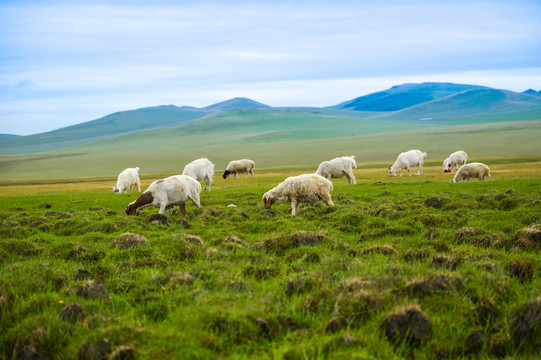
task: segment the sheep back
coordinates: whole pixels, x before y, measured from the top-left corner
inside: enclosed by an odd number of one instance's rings
[[[332,182],[317,174],[304,174],[302,175],[287,178],[276,187],[263,195],[264,200],[270,196],[277,200],[286,201],[291,201],[293,198],[299,202],[310,203],[318,202],[320,199],[329,197],[333,190],[333,186]]]
[[[346,172],[351,171],[356,168],[356,163],[353,156],[347,156],[343,157],[337,158],[331,160],[322,162],[317,169],[316,174],[324,177],[328,179],[331,178],[340,178],[346,175]]]
[[[482,163],[470,163],[466,164],[459,168],[455,176],[451,181],[456,182],[467,180],[477,177],[480,181],[484,181],[485,177],[490,175],[490,170],[488,166]]]

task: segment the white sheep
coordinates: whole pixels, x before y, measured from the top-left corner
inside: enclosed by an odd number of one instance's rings
[[[192,177],[198,181],[205,180],[205,186],[203,190],[211,191],[211,187],[212,181],[214,174],[214,165],[206,158],[201,158],[196,160],[195,160],[185,166],[182,174],[187,175]]]
[[[488,166],[482,163],[470,163],[462,166],[458,169],[454,177],[450,182],[455,183],[462,181],[466,181],[464,180],[470,181],[470,178],[477,178],[481,181],[485,181],[485,177],[488,176],[490,177],[490,170]]]
[[[286,201],[291,203],[292,215],[297,215],[299,204],[304,203],[312,204],[322,200],[329,206],[334,205],[332,201],[331,194],[333,190],[333,186],[332,182],[317,174],[304,174],[302,175],[287,178],[277,186],[264,194],[262,198],[265,208],[269,208],[277,201]]]
[[[407,169],[409,173],[409,176],[411,176],[411,167],[417,166],[419,167],[417,175],[422,175],[422,171],[423,161],[427,154],[426,152],[422,152],[418,150],[412,150],[402,153],[400,153],[397,159],[393,165],[389,167],[388,171],[390,176],[396,176],[396,171],[400,169],[402,177],[404,169]]]
[[[320,164],[316,172],[316,174],[324,177],[329,180],[332,178],[341,178],[346,176],[349,184],[356,184],[356,180],[352,170],[357,168],[354,156],[346,156],[344,157],[336,158],[329,161],[325,161]]]
[[[138,192],[141,192],[140,188],[139,167],[135,168],[128,168],[123,171],[118,175],[117,182],[116,186],[112,187],[113,191],[117,194],[121,194],[125,191],[127,193],[132,193],[132,188],[135,184],[137,186]]]
[[[129,204],[125,210],[128,215],[134,215],[139,213],[140,209],[149,206],[159,207],[159,214],[164,214],[167,209],[173,206],[178,205],[183,215],[186,215],[185,203],[190,199],[197,207],[201,207],[200,200],[201,185],[198,181],[191,177],[186,175],[176,175],[153,182],[143,194],[137,199]]]
[[[223,178],[226,179],[228,178],[229,174],[234,174],[234,177],[239,177],[238,173],[246,173],[248,178],[249,174],[254,177],[253,169],[255,166],[255,162],[251,160],[247,159],[240,160],[235,160],[230,162],[227,167],[223,175]]]
[[[468,156],[466,152],[462,151],[457,151],[453,153],[443,161],[443,172],[445,173],[449,173],[453,171],[454,167],[458,170],[460,166],[466,164]]]

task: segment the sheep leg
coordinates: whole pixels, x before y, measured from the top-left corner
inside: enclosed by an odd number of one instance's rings
[[[298,207],[298,202],[296,200],[292,200],[291,202],[292,214],[293,216],[297,215]]]
[[[334,206],[334,204],[330,195],[331,194],[321,194],[321,199],[329,206]]]
[[[409,175],[410,177],[411,175],[411,170],[409,166],[407,168]]]
[[[422,165],[419,165],[419,167],[417,175],[422,175]]]
[[[351,184],[356,184],[356,180],[354,175],[353,175],[352,171],[348,171],[346,174],[346,176],[348,179],[348,183]]]
[[[166,210],[166,203],[164,202],[160,204],[160,207],[159,214],[165,214]]]
[[[140,182],[138,179],[136,183],[139,194],[141,191],[140,186]]]
[[[185,203],[181,203],[180,205],[179,203],[179,208],[181,212],[184,215],[182,216],[186,216],[187,212],[186,211]]]

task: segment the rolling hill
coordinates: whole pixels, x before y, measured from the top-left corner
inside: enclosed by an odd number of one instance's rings
[[[347,109],[358,111],[395,111],[403,109],[440,98],[459,93],[468,90],[485,88],[480,86],[448,83],[423,83],[421,84],[406,84],[394,86],[389,89],[353,99],[334,106],[332,108]]]
[[[445,126],[541,119],[541,97],[531,92],[519,93],[473,85],[441,83],[400,84],[384,91],[365,96],[326,108],[274,108],[247,98],[236,98],[202,108],[167,106],[151,107],[115,113],[99,119],[41,134],[0,140],[0,154],[22,154],[43,153],[61,150],[60,153],[123,151],[134,151],[142,148],[151,149],[182,148],[197,147],[206,144],[229,144],[240,141],[253,144],[271,142],[334,138],[386,132],[422,129]],[[418,121],[423,118],[428,118],[435,121]]]
[[[506,121],[510,119],[519,120],[535,118],[541,118],[541,97],[527,94],[488,88],[477,88],[467,90],[412,106],[390,113],[376,115],[372,118],[403,121],[410,120],[414,121],[423,118],[429,118],[439,121],[450,121],[457,124],[477,122],[485,117],[488,123],[502,119]]]
[[[28,153],[38,153],[81,145],[115,137],[120,135],[152,129],[176,126],[187,123],[213,113],[230,110],[249,108],[263,108],[269,106],[244,98],[237,98],[203,108],[198,108],[186,106],[178,107],[173,105],[152,107],[114,113],[99,119],[44,133],[8,139],[0,142],[0,153],[5,154]]]

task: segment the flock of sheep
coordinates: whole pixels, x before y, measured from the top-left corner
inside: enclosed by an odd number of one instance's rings
[[[285,201],[291,204],[292,215],[296,215],[301,203],[315,203],[322,199],[328,206],[333,205],[331,194],[333,190],[333,185],[330,179],[346,177],[349,184],[357,184],[353,171],[356,167],[354,156],[346,156],[322,162],[315,173],[289,177],[277,186],[263,194],[262,199],[265,207],[269,208],[277,201]],[[185,203],[190,199],[197,207],[201,207],[200,203],[201,181],[205,182],[204,190],[210,191],[214,172],[214,165],[207,158],[200,158],[186,165],[181,175],[173,176],[153,182],[144,193],[126,207],[126,214],[131,215],[139,214],[140,209],[149,206],[160,208],[159,213],[164,214],[168,208],[178,205],[182,213],[186,216]],[[463,151],[458,151],[451,154],[443,163],[445,173],[452,172],[455,167],[457,172],[451,182],[468,181],[472,178],[477,178],[481,181],[485,181],[485,177],[490,175],[490,169],[485,164],[479,163],[466,164],[468,155]],[[401,170],[400,177],[406,169],[411,177],[411,167],[418,167],[418,175],[422,175],[422,166],[427,153],[416,150],[412,150],[400,154],[394,164],[390,166],[388,170],[390,176],[396,176],[397,171]],[[127,169],[120,173],[113,191],[118,194],[131,192],[135,185],[140,193],[139,167]],[[235,177],[239,177],[239,173],[245,173],[254,177],[255,162],[248,159],[230,161],[222,176],[226,180],[231,173]]]

